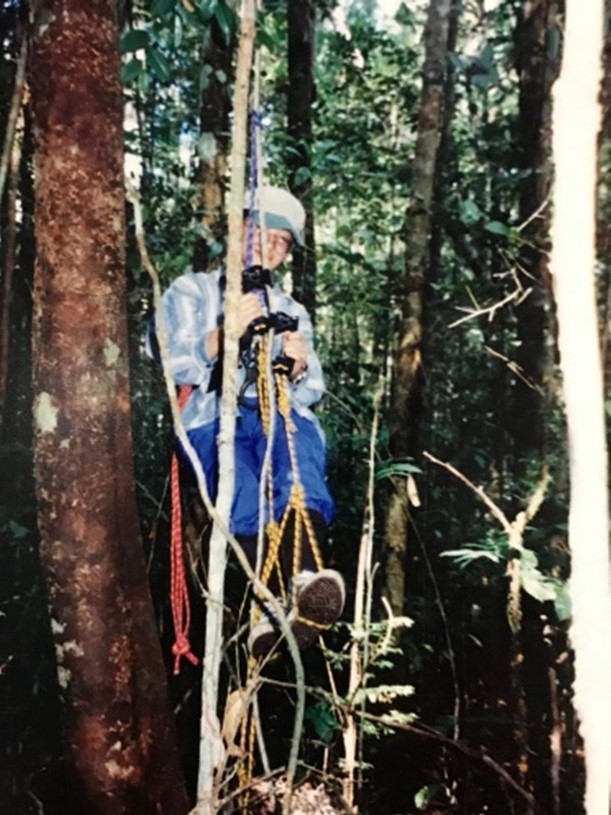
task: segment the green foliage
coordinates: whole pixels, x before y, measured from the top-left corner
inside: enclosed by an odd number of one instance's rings
[[[377,469],[375,475],[376,479],[379,480],[396,476],[403,477],[416,473],[421,474],[423,470],[413,463],[413,458],[410,457],[404,460],[391,460],[380,464]]]
[[[520,584],[523,591],[536,600],[543,602],[553,601],[558,620],[562,622],[570,618],[570,600],[564,581],[556,577],[543,574],[539,568],[539,559],[535,552],[527,548],[522,548],[517,551],[510,551],[507,536],[492,532],[484,542],[466,544],[460,548],[441,552],[439,556],[451,558],[459,568],[465,569],[477,562],[488,561],[506,566],[510,558],[520,557]]]
[[[340,724],[333,707],[330,703],[324,700],[319,700],[306,708],[305,720],[313,729],[317,737],[325,744],[330,744],[334,739],[337,733],[340,729]]]
[[[420,788],[414,797],[414,804],[418,810],[426,810],[429,806],[434,804],[438,805],[445,805],[448,800],[448,790],[446,786],[440,783],[435,783]]]

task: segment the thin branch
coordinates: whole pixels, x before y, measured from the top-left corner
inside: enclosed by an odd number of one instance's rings
[[[13,91],[3,147],[2,154],[0,158],[0,199],[2,198],[9,168],[11,152],[24,95],[25,85],[25,78],[27,59],[27,37],[23,34],[21,45],[20,53],[18,58]]]
[[[523,373],[523,369],[514,361],[487,345],[486,344],[485,350],[493,356],[505,362],[510,371],[514,374],[531,389],[538,390],[538,386],[529,378]]]
[[[511,525],[506,516],[502,511],[488,496],[481,487],[477,486],[451,464],[441,461],[426,451],[424,451],[423,456],[435,464],[444,468],[470,488],[485,504],[493,516],[497,520],[508,535],[511,535]]]
[[[531,222],[541,215],[544,210],[548,207],[549,203],[549,196],[547,196],[535,211],[530,214],[523,223],[522,223],[517,227],[517,231],[520,232],[524,230]]]
[[[460,318],[449,325],[448,328],[454,328],[470,320],[487,315],[489,323],[493,320],[497,311],[506,305],[515,300],[520,304],[531,291],[531,289],[526,290],[517,288],[504,298],[491,306],[478,309],[474,311],[461,308],[456,309],[469,312],[465,316]]]

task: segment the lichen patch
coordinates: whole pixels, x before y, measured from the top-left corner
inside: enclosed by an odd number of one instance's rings
[[[107,338],[104,345],[104,356],[107,367],[113,367],[116,363],[120,356],[121,352],[119,346]]]
[[[54,432],[57,429],[59,409],[53,405],[52,397],[48,392],[43,392],[36,398],[35,411],[35,420],[37,429],[42,433]]]

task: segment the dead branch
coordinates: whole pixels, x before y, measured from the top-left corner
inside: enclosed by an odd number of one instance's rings
[[[497,520],[508,535],[511,535],[511,525],[506,516],[502,511],[488,496],[481,487],[477,486],[469,479],[452,465],[446,462],[443,462],[424,450],[423,456],[435,464],[444,468],[471,489],[485,504],[493,516]]]

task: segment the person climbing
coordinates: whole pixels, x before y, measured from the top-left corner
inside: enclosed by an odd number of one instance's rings
[[[259,187],[252,209],[245,212],[243,243],[244,269],[238,315],[240,346],[238,373],[238,400],[235,434],[235,483],[229,527],[254,566],[260,522],[268,525],[262,580],[274,572],[276,584],[269,587],[284,598],[291,628],[300,649],[316,642],[319,632],[333,624],[341,615],[345,599],[344,581],[338,571],[323,568],[320,553],[336,509],[326,481],[326,453],[323,432],[311,408],[324,394],[323,372],[313,346],[312,322],[305,308],[278,286],[271,276],[289,256],[294,241],[302,247],[306,212],[294,195],[279,187]],[[194,387],[182,410],[182,419],[190,441],[203,467],[210,499],[215,500],[218,486],[218,438],[223,335],[224,269],[208,273],[188,272],[176,279],[162,297],[162,312],[168,339],[168,363],[176,385]],[[264,519],[259,518],[260,484],[268,437],[263,394],[260,389],[260,345],[264,337],[271,338],[273,369],[284,376],[290,411],[283,419],[278,415],[271,450],[272,505]],[[248,643],[252,655],[261,659],[276,645],[280,632],[272,611],[268,608],[251,630]],[[147,346],[151,357],[156,354],[154,332],[149,334]],[[273,546],[269,522],[278,532],[277,544]]]

